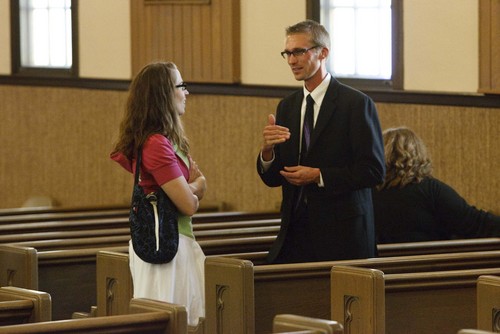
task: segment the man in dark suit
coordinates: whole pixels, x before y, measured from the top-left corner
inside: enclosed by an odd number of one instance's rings
[[[383,181],[385,172],[383,144],[381,130],[375,105],[368,96],[337,81],[326,71],[326,60],[329,54],[330,38],[325,28],[316,22],[307,20],[286,28],[285,48],[281,55],[286,59],[296,80],[304,81],[304,88],[281,100],[277,108],[276,115],[268,115],[268,123],[263,132],[264,143],[257,161],[257,170],[264,183],[271,187],[282,186],[281,228],[277,238],[268,255],[268,263],[286,263],[364,258],[376,256],[376,250],[371,188]]]

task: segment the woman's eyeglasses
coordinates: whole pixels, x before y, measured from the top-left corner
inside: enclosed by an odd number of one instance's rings
[[[184,91],[187,90],[187,84],[183,82],[183,83],[180,84],[175,86],[177,88],[182,88],[180,89]]]

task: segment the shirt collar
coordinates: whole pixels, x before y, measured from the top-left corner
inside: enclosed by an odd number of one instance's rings
[[[305,85],[303,86],[304,98],[310,93],[316,105],[320,106],[328,88],[331,79],[331,75],[332,74],[328,73],[327,74],[321,83],[311,92],[310,92],[306,89]]]

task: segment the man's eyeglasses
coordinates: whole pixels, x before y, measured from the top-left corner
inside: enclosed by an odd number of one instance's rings
[[[290,51],[285,50],[281,52],[281,56],[285,59],[289,58],[292,55],[296,57],[298,57],[302,56],[309,51],[316,48],[321,47],[318,45],[305,49],[301,48]]]
[[[175,86],[177,88],[181,88],[182,92],[183,91],[187,90],[187,84],[183,82],[183,83],[180,84]]]

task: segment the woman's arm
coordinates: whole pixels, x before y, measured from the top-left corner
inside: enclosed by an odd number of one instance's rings
[[[189,181],[188,179],[189,186],[193,194],[195,194],[198,198],[200,200],[203,198],[206,191],[206,179],[199,169],[198,166],[191,156],[189,156],[190,165],[189,174]]]
[[[199,206],[199,200],[197,196],[192,192],[190,187],[183,176],[181,176],[176,178],[169,181],[161,186],[164,191],[173,202],[177,208],[182,214],[190,216],[194,215],[197,211]]]

